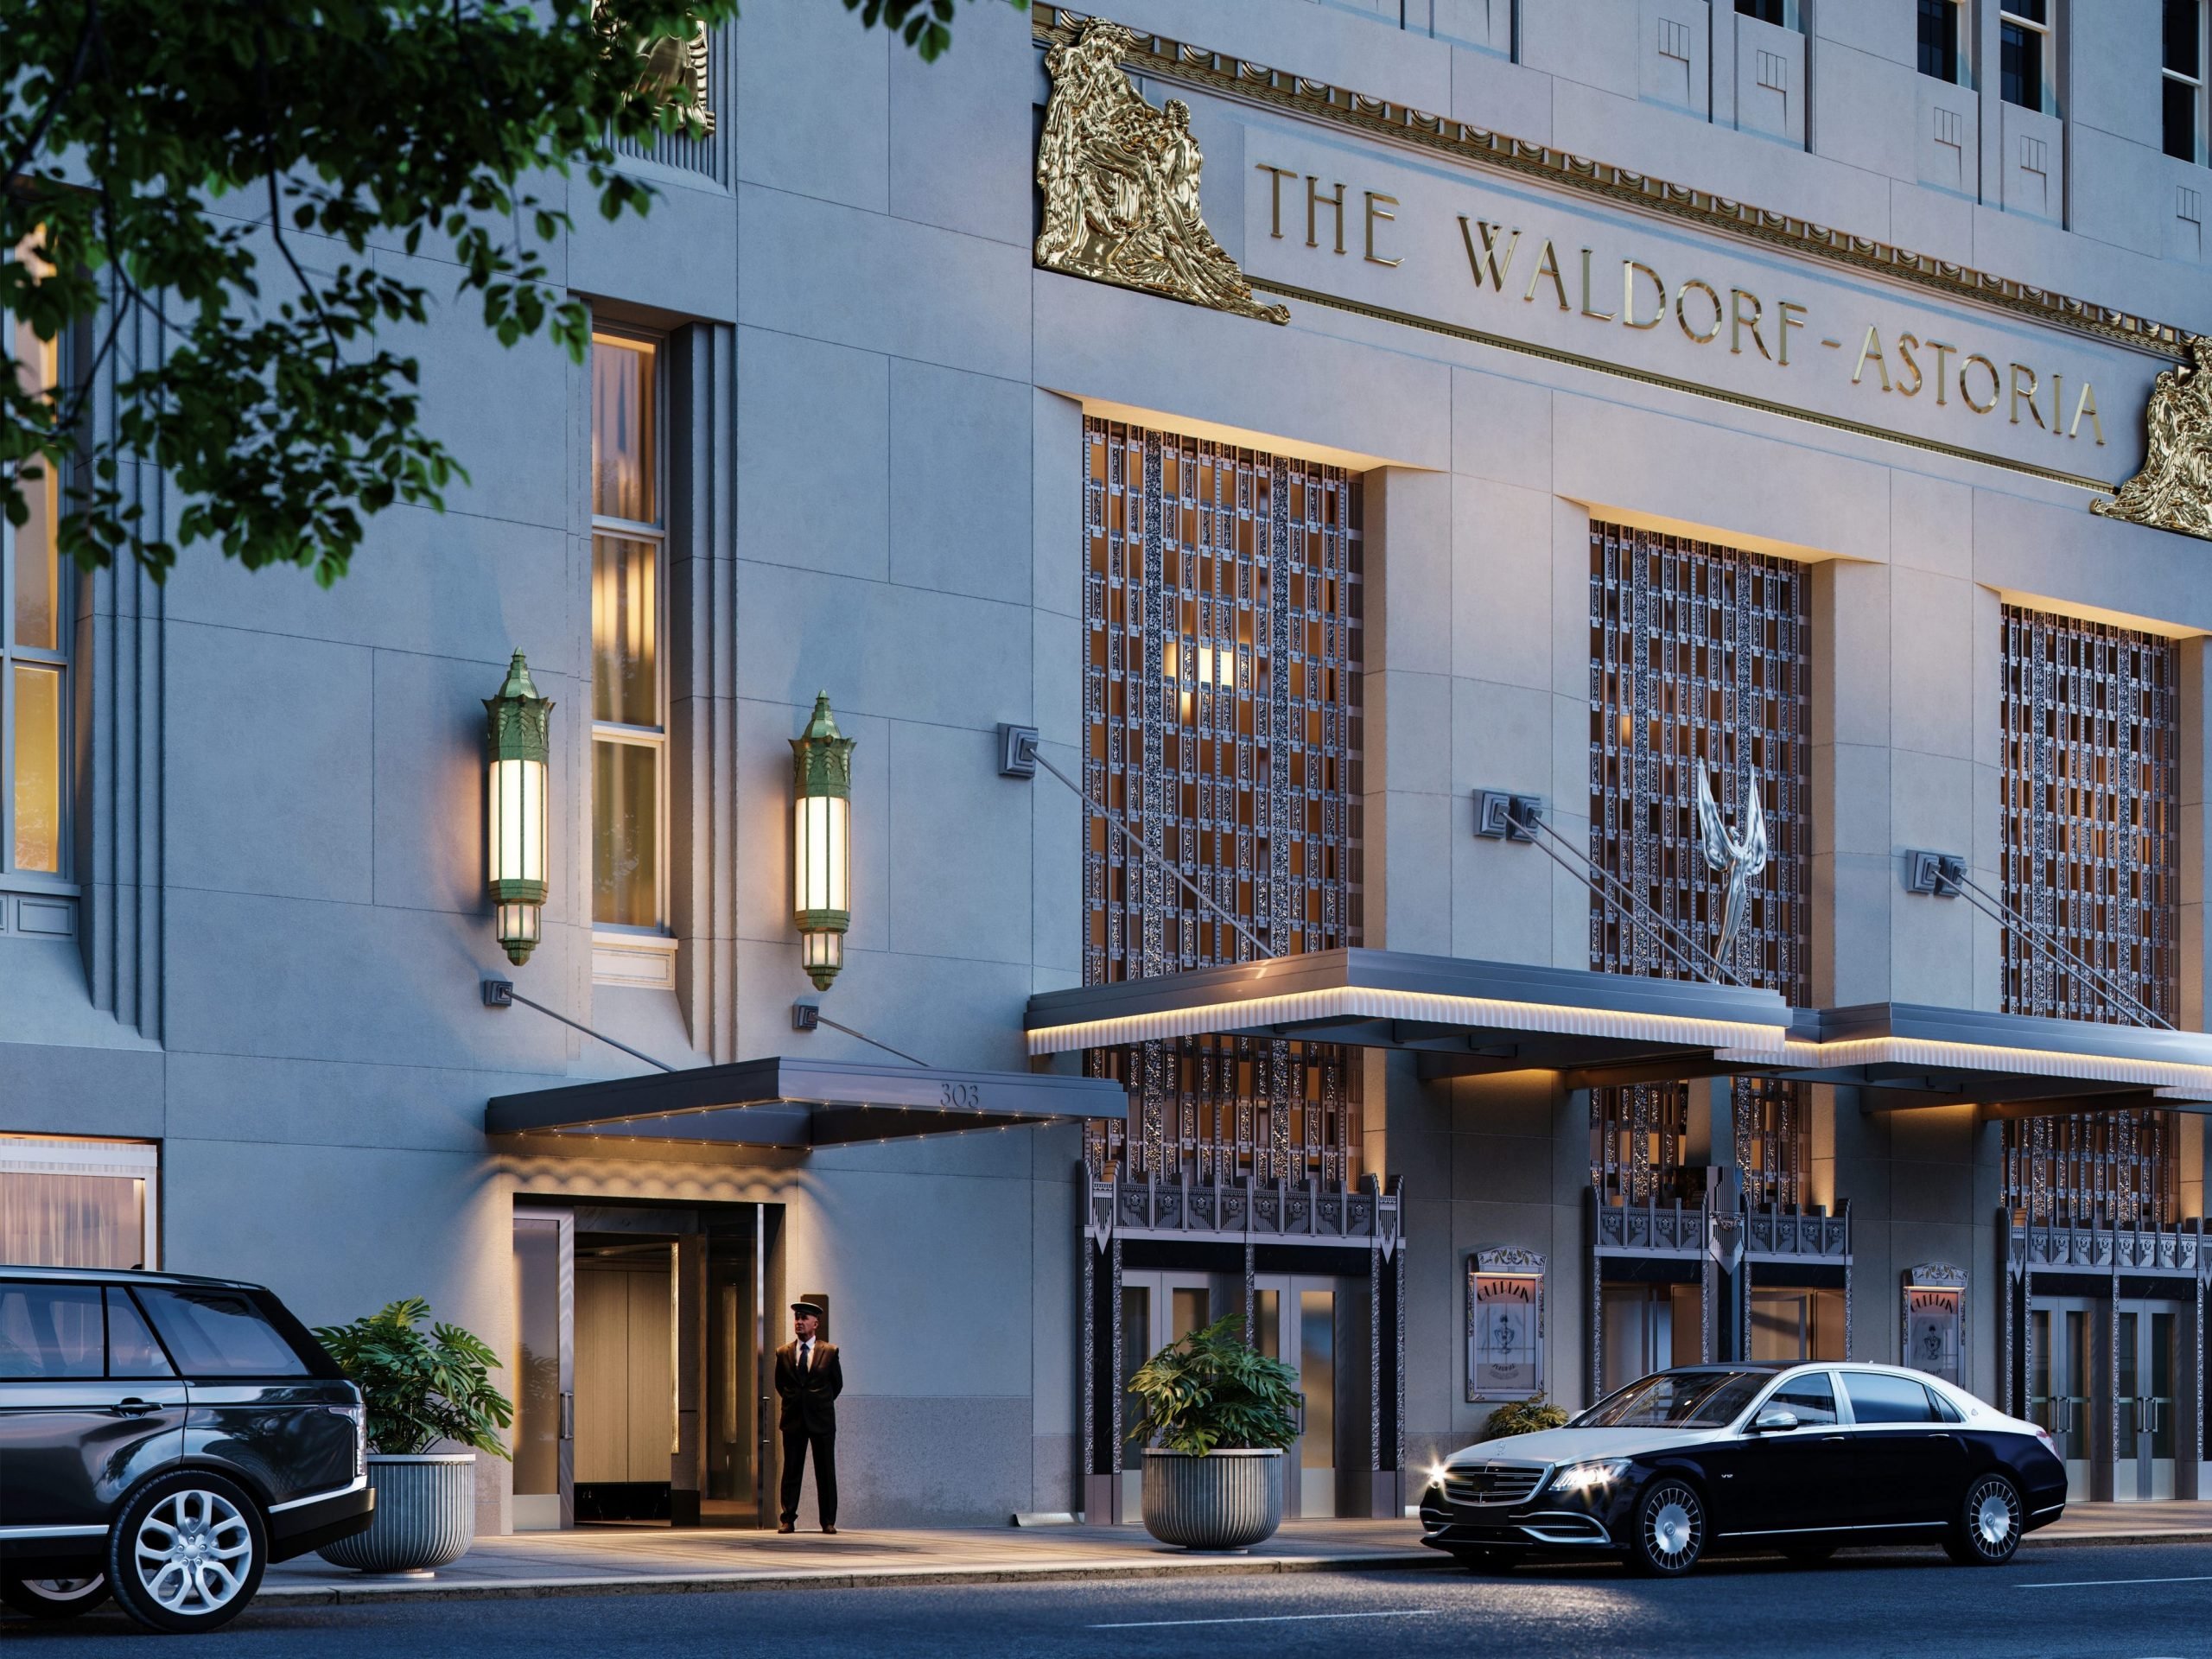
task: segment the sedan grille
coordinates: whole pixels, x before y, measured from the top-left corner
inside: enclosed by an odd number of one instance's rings
[[[1492,1462],[1450,1467],[1446,1473],[1445,1491],[1447,1499],[1457,1503],[1493,1505],[1516,1503],[1535,1494],[1549,1468],[1546,1464]]]

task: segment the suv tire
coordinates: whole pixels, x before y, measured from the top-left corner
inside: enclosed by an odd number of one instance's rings
[[[269,1554],[266,1526],[257,1503],[234,1482],[210,1470],[189,1469],[159,1476],[137,1489],[124,1504],[110,1533],[107,1578],[117,1600],[135,1620],[150,1628],[174,1634],[219,1629],[243,1610],[257,1592]]]
[[[1700,1558],[1707,1541],[1707,1515],[1700,1493],[1680,1478],[1661,1476],[1648,1486],[1635,1505],[1626,1562],[1631,1572],[1647,1577],[1678,1577],[1690,1571]]]
[[[13,1572],[0,1574],[0,1601],[24,1616],[39,1620],[56,1620],[79,1616],[106,1603],[111,1593],[104,1573],[95,1570],[72,1575],[54,1573],[36,1577]]]
[[[2024,1508],[2018,1488],[2002,1474],[1986,1474],[1971,1482],[1944,1540],[1945,1551],[1955,1563],[1964,1566],[2002,1567],[2011,1561],[2021,1541]]]

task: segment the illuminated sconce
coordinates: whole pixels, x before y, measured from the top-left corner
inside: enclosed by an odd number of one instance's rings
[[[542,937],[541,914],[547,893],[549,715],[553,702],[537,694],[522,652],[517,649],[498,696],[486,701],[488,764],[487,878],[495,912],[495,932],[512,963],[524,964]]]
[[[817,989],[826,990],[842,967],[842,938],[849,925],[849,804],[853,740],[840,735],[825,691],[820,692],[803,735],[791,741],[794,754],[795,804],[793,845],[794,919],[802,939],[802,963]]]

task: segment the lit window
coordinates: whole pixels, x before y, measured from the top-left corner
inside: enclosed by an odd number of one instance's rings
[[[1919,73],[1955,85],[1959,79],[1958,23],[1960,10],[1955,0],[1917,0],[1917,64]]]
[[[2204,75],[2204,0],[2164,0],[2163,16],[2162,81],[2163,118],[2163,148],[2167,155],[2190,162],[2204,159],[2201,137]]]
[[[2050,44],[2050,0],[2004,0],[1999,12],[2000,90],[2004,101],[2036,111],[2047,110],[2046,61]]]
[[[153,1144],[40,1136],[0,1136],[0,1262],[25,1266],[118,1268],[156,1267],[158,1150]]]
[[[593,914],[595,926],[659,930],[665,918],[664,842],[666,731],[664,672],[665,517],[662,473],[660,353],[652,340],[595,332],[592,360]]]
[[[67,682],[70,624],[67,611],[68,572],[58,554],[58,493],[50,466],[36,467],[46,475],[22,480],[29,517],[20,528],[0,520],[0,873],[62,876],[67,874],[64,723],[69,703]],[[52,397],[61,383],[58,342],[40,340],[27,323],[8,319],[7,325],[21,385],[29,392]],[[23,249],[18,258],[35,258]]]

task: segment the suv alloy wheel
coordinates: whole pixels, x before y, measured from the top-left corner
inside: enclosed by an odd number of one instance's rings
[[[13,1573],[0,1573],[0,1602],[30,1618],[47,1620],[76,1617],[104,1604],[111,1594],[105,1574],[95,1571],[64,1576],[32,1577]]]
[[[1946,1552],[1953,1561],[1961,1565],[2003,1566],[2011,1560],[2021,1540],[2022,1499],[2012,1482],[2002,1475],[1988,1474],[1972,1482],[1944,1541]]]
[[[219,1628],[243,1610],[258,1588],[268,1554],[267,1529],[256,1502],[232,1481],[208,1470],[189,1469],[159,1477],[142,1486],[123,1506],[110,1533],[108,1576],[118,1601],[138,1623],[168,1632],[195,1632]]]
[[[1662,1476],[1648,1487],[1636,1507],[1631,1541],[1625,1555],[1630,1570],[1645,1576],[1674,1577],[1688,1573],[1700,1559],[1706,1541],[1707,1520],[1701,1497],[1689,1484],[1677,1478]]]

